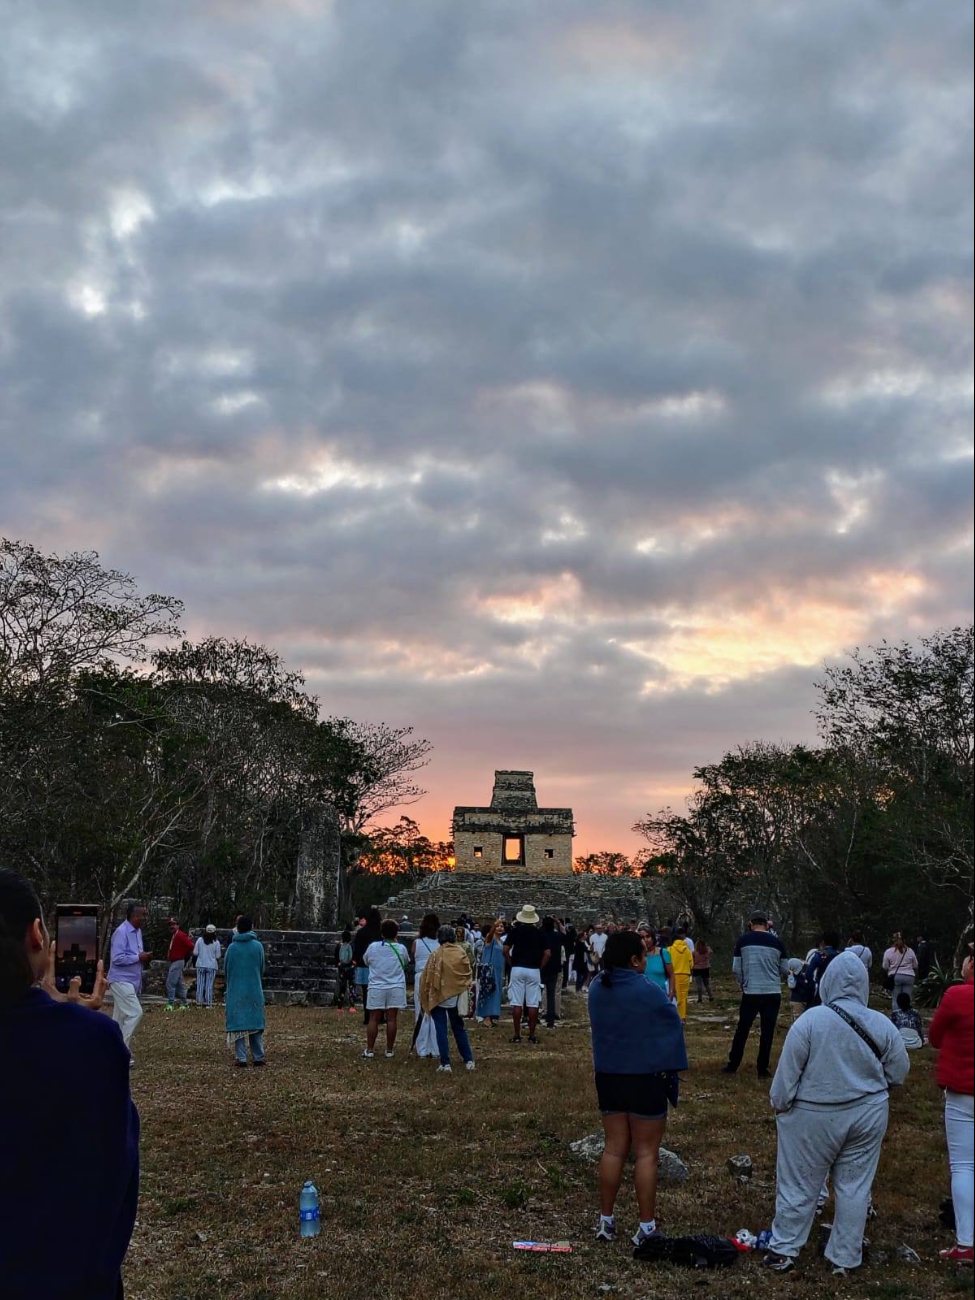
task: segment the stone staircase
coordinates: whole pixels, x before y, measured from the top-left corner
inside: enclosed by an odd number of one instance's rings
[[[265,949],[266,966],[264,979],[265,999],[268,1004],[293,1005],[332,1005],[337,985],[337,968],[333,957],[341,936],[341,931],[258,930],[257,934]],[[218,930],[218,938],[224,953],[231,940],[232,930]],[[414,936],[404,928],[402,939],[408,944]],[[222,989],[222,960],[221,973],[218,977],[217,990],[219,996]],[[199,930],[190,932],[196,938]]]
[[[525,903],[533,904],[540,915],[569,916],[576,925],[602,920],[623,921],[655,920],[657,911],[644,880],[583,874],[535,876],[518,873],[501,874],[465,872],[438,872],[413,887],[390,898],[384,908],[386,914],[398,920],[405,915],[415,926],[426,912],[436,912],[443,921],[450,921],[463,912],[478,923],[502,915],[510,920]]]

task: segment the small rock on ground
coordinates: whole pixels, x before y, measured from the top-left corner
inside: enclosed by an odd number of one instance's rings
[[[683,1182],[689,1178],[689,1169],[676,1153],[661,1146],[659,1153],[659,1177],[662,1181]],[[600,1159],[604,1148],[604,1135],[599,1132],[590,1134],[575,1142],[569,1144],[571,1150],[585,1160],[594,1163]]]

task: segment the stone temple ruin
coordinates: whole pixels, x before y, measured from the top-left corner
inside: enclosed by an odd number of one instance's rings
[[[458,807],[454,809],[452,826],[456,873],[524,870],[525,875],[572,875],[573,814],[571,808],[539,808],[531,771],[496,771],[492,798],[489,807]]]
[[[572,872],[574,823],[572,808],[539,808],[532,771],[496,770],[490,805],[455,807],[452,821],[456,870],[437,873],[387,901],[384,912],[398,920],[409,919],[403,930],[409,932],[427,911],[435,911],[447,922],[464,913],[478,923],[503,915],[510,920],[525,902],[534,904],[540,913],[570,918],[578,925],[600,920],[632,921],[657,918],[644,881]],[[259,931],[267,956],[265,987],[268,1002],[327,1005],[332,1001],[336,985],[335,951],[337,942],[340,847],[339,825],[334,809],[324,805],[310,810],[303,825],[290,920],[293,929]],[[230,931],[218,931],[224,949],[230,940]],[[166,963],[156,963],[156,975],[161,979]]]
[[[449,921],[462,912],[478,922],[502,915],[510,919],[525,902],[533,903],[541,914],[571,917],[576,924],[602,919],[634,921],[654,916],[642,881],[574,873],[572,868],[574,824],[572,808],[538,807],[533,772],[522,770],[496,770],[493,793],[489,806],[457,806],[453,815],[455,871],[437,873],[387,901],[387,914],[417,923],[424,913],[433,910]]]

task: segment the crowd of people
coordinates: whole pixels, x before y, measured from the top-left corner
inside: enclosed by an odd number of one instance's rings
[[[656,1236],[657,1161],[670,1107],[678,1104],[681,1076],[689,1067],[685,1025],[692,986],[698,1003],[711,999],[712,948],[680,921],[665,927],[602,923],[575,928],[567,918],[542,917],[527,903],[510,922],[503,915],[476,927],[464,915],[448,925],[429,913],[406,944],[399,923],[371,908],[343,933],[335,953],[339,1004],[365,1017],[364,1059],[395,1055],[400,1016],[413,993],[412,1054],[436,1059],[438,1073],[452,1074],[451,1039],[466,1072],[476,1070],[469,1025],[498,1028],[506,995],[514,1044],[537,1043],[540,1020],[553,1030],[560,1022],[562,996],[573,990],[588,1002],[596,1099],[606,1137],[598,1173],[598,1241],[616,1240],[615,1203],[630,1153],[639,1218],[632,1242],[639,1248]],[[77,1294],[114,1299],[122,1294],[120,1268],[134,1223],[138,1189],[138,1117],[129,1092],[132,1040],[142,1015],[141,978],[151,955],[142,945],[143,908],[133,903],[112,936],[109,970],[99,969],[91,995],[57,990],[52,949],[35,891],[20,874],[0,869],[0,1034],[18,1069],[0,1071],[1,1146],[10,1171],[0,1201],[0,1268],[9,1296]],[[755,1070],[771,1082],[769,1096],[777,1126],[776,1203],[764,1264],[775,1273],[791,1271],[830,1190],[835,1210],[825,1253],[837,1276],[859,1268],[871,1194],[888,1122],[888,1093],[909,1075],[909,1053],[925,1044],[925,1026],[911,999],[915,983],[931,966],[931,947],[895,934],[880,963],[892,1009],[888,1014],[868,1006],[873,953],[857,930],[844,943],[827,933],[802,958],[790,955],[765,913],[757,910],[731,953],[731,971],[739,991],[738,1020],[723,1071],[739,1072],[756,1018],[760,1026]],[[249,916],[240,915],[224,954],[212,924],[195,941],[176,919],[170,921],[165,1004],[170,1011],[187,1007],[186,965],[196,966],[196,1003],[212,1008],[215,976],[223,959],[227,1040],[238,1068],[265,1065],[265,950]],[[927,1028],[926,1040],[938,1053],[957,1243],[944,1258],[973,1262],[973,965],[970,953]],[[47,1220],[40,1207],[82,1167],[88,1171],[85,1192],[99,1208],[96,1226],[80,1215],[59,1222],[59,1251],[46,1251]],[[794,1013],[773,1076],[771,1054],[785,981]],[[64,1060],[84,1060],[65,1097]],[[110,988],[115,1025],[97,1012]]]

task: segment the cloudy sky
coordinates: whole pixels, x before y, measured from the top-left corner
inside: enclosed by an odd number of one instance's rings
[[[971,599],[971,7],[954,0],[671,0],[388,0],[43,0],[5,0],[0,96],[0,530],[50,549],[87,548],[187,602],[187,629],[263,638],[303,670],[325,711],[412,725],[437,747],[418,814],[429,834],[443,836],[452,804],[486,801],[494,766],[534,767],[542,801],[576,808],[580,849],[632,848],[635,817],[686,794],[690,768],[742,740],[808,738],[817,666],[854,645],[967,620]]]

